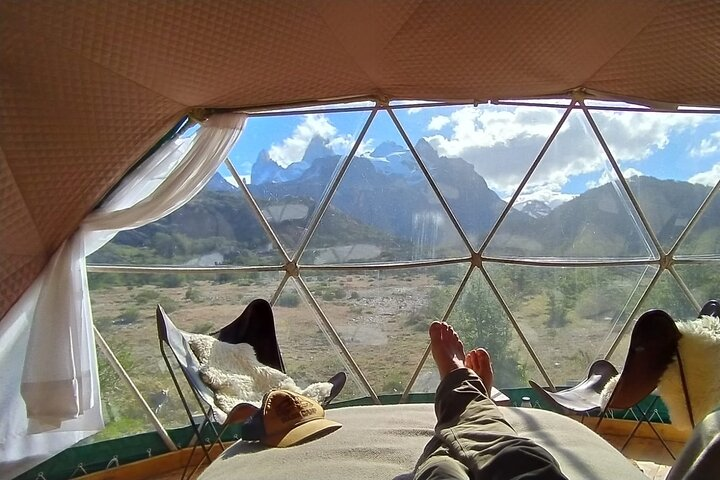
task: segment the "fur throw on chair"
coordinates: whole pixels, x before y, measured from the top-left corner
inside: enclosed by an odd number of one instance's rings
[[[709,316],[702,316],[697,319],[684,322],[677,322],[678,329],[682,334],[678,347],[687,384],[695,424],[700,423],[705,416],[717,407],[720,402],[720,347],[720,319]],[[661,378],[658,387],[659,393],[669,412],[672,424],[682,430],[692,430],[692,426],[687,408],[677,361],[675,359],[668,367]]]
[[[616,375],[611,378],[607,382],[600,394],[600,400],[601,408],[605,409],[609,402],[613,392],[620,378],[620,375]]]
[[[676,323],[681,335],[678,345],[695,424],[701,422],[703,418],[720,404],[720,371],[717,367],[720,363],[720,321],[715,317],[702,315],[699,319]],[[658,392],[668,411],[673,426],[683,431],[689,431],[693,429],[685,399],[678,362],[675,357],[658,382]],[[608,382],[601,393],[601,403],[603,408],[608,402],[620,376],[616,376]]]
[[[314,399],[321,404],[330,393],[333,384],[325,382],[311,384],[305,389],[298,387],[293,379],[281,371],[264,365],[257,360],[253,347],[245,343],[233,344],[222,342],[211,336],[199,334],[187,334],[187,340],[201,365],[199,371],[202,380],[214,391],[217,406],[227,414],[236,404],[243,402],[250,403],[259,407],[264,394],[275,388],[287,389]]]

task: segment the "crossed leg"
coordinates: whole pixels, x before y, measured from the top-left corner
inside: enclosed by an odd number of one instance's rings
[[[475,349],[465,355],[463,343],[451,326],[445,323],[433,322],[430,327],[431,350],[441,378],[436,394],[435,409],[438,420],[433,438],[428,443],[416,466],[415,478],[419,480],[454,479],[512,480],[518,478],[529,480],[566,480],[552,456],[544,449],[530,440],[518,436],[488,396],[494,379],[490,356],[485,349]]]

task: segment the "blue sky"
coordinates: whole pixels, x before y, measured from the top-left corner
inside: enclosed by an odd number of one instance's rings
[[[481,105],[480,106],[407,108],[395,110],[413,144],[422,137],[428,140],[441,155],[460,157],[470,162],[496,192],[506,198],[511,194],[561,117],[563,110],[554,108]],[[593,116],[621,168],[627,175],[642,174],[664,179],[688,180],[709,185],[720,180],[720,115],[675,114],[593,111]],[[284,166],[301,159],[308,142],[315,135],[320,135],[337,154],[347,154],[370,112],[323,113],[321,114],[250,118],[240,139],[230,157],[241,175],[247,176],[260,151],[265,149],[277,163]],[[608,161],[581,111],[576,110],[568,118],[521,196],[521,200],[536,199],[551,203],[563,201],[607,181]],[[375,147],[387,139],[401,144],[401,137],[386,112],[379,112],[360,147],[360,152],[370,152]]]

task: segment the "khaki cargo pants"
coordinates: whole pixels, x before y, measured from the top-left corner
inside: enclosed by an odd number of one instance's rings
[[[463,368],[449,373],[441,382],[436,392],[435,409],[438,420],[433,438],[428,443],[416,466],[415,480],[464,479],[481,480],[568,480],[561,472],[555,459],[544,449],[530,439],[519,437],[515,431],[506,421],[496,406],[487,396],[482,382],[471,370]]]

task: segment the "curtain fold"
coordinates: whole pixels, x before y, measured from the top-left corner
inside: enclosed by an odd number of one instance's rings
[[[169,141],[127,177],[100,207],[86,217],[78,229],[55,253],[43,272],[7,314],[0,324],[0,407],[0,471],[11,478],[103,428],[99,386],[85,258],[108,242],[120,230],[136,228],[154,221],[181,207],[204,187],[224,160],[239,137],[246,119],[244,114],[222,114],[210,117],[194,135]]]

